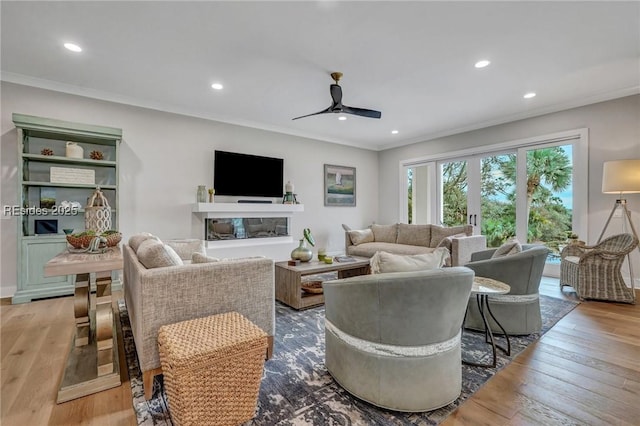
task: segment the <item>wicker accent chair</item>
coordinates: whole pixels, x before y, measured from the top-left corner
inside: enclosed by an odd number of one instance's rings
[[[625,257],[638,246],[638,239],[630,234],[620,234],[611,236],[592,246],[572,244],[564,248],[561,253],[561,263],[560,286],[572,286],[580,299],[594,299],[630,303],[635,304],[635,290],[626,286],[621,273],[621,268]]]

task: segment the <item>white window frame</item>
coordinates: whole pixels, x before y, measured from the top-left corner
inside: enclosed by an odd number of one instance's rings
[[[436,195],[436,203],[431,203],[429,215],[434,221],[438,220],[438,208],[441,204],[436,182],[436,165],[438,161],[455,160],[480,154],[487,154],[540,147],[564,145],[569,142],[573,143],[572,153],[573,175],[573,204],[572,227],[574,232],[578,233],[582,240],[590,241],[587,216],[588,210],[588,128],[579,128],[550,134],[480,146],[461,150],[435,154],[415,158],[399,160],[399,222],[408,223],[408,197],[407,168],[427,165],[430,169],[431,192]],[[518,193],[516,207],[518,215],[526,210],[526,197]],[[526,163],[518,161],[517,178],[521,181],[526,179]],[[526,235],[526,229],[517,229],[517,235]]]

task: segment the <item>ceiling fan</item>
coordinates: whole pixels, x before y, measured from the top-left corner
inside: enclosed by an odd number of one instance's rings
[[[330,85],[330,93],[332,98],[332,102],[331,106],[324,110],[314,113],[293,118],[292,120],[296,120],[301,118],[328,113],[340,113],[356,115],[369,118],[374,118],[378,119],[381,118],[381,111],[352,107],[342,104],[342,88],[338,83],[343,74],[340,72],[332,72],[331,76],[335,83]]]

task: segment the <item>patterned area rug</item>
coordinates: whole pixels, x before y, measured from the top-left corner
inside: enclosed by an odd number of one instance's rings
[[[435,425],[441,422],[498,371],[507,365],[531,343],[538,339],[559,320],[577,306],[576,302],[540,296],[543,325],[541,333],[527,336],[515,336],[511,338],[512,356],[507,356],[498,350],[497,368],[462,366],[462,393],[456,401],[437,410],[423,413],[403,413],[381,409],[352,396],[341,388],[332,378],[324,366],[324,306],[298,312],[276,301],[276,332],[273,358],[265,363],[265,369],[261,385],[256,417],[245,426],[282,425]],[[128,315],[124,301],[120,299],[119,304],[122,329],[133,398],[133,405],[139,425],[172,425],[161,376],[156,376],[152,400],[145,402],[140,372]],[[462,350],[464,358],[487,362],[491,360],[490,346],[484,342],[484,334],[464,330],[462,342]]]

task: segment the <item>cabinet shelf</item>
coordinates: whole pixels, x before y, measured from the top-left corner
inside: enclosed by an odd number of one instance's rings
[[[49,156],[38,154],[29,154],[25,153],[22,158],[26,161],[30,161],[48,163],[78,165],[82,165],[96,167],[111,167],[115,168],[117,165],[115,161],[72,158],[57,156]]]
[[[114,185],[88,184],[61,183],[55,183],[40,181],[23,181],[22,185],[26,186],[49,187],[74,188],[83,188],[94,189],[99,186],[102,190],[116,190],[118,186]]]

